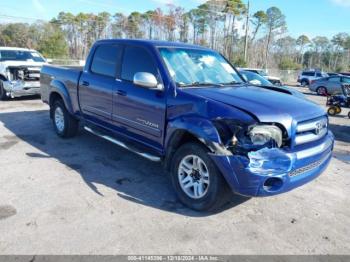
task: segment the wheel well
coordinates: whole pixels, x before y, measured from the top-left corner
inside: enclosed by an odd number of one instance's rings
[[[170,164],[177,149],[184,144],[191,142],[196,142],[200,144],[204,143],[200,141],[198,137],[197,137],[191,133],[185,130],[178,130],[173,134],[171,139],[167,146],[167,152],[166,154],[164,163],[166,170],[170,171]]]
[[[0,80],[6,81],[8,79],[6,77],[0,74]]]
[[[50,116],[52,119],[53,115],[53,110],[52,112],[54,102],[58,100],[62,100],[62,98],[60,94],[56,92],[52,92],[50,95],[49,101],[50,111]]]
[[[304,78],[300,80],[302,81],[300,82],[305,82],[309,83],[309,80],[305,78]]]
[[[317,93],[320,88],[324,88],[326,91],[327,93],[328,89],[324,86],[318,86],[316,90]]]

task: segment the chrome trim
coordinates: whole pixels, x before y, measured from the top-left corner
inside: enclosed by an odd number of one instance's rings
[[[323,164],[328,160],[332,153],[331,152],[319,160],[308,165],[297,169],[292,171],[288,174],[291,177],[295,177],[311,171],[319,167]]]
[[[90,128],[86,126],[84,126],[84,129],[89,132],[93,134],[111,142],[123,148],[132,152],[149,160],[156,162],[160,162],[161,160],[161,158],[147,153],[138,152],[138,151],[129,147],[124,143],[109,136],[101,134],[100,132],[95,131]]]
[[[333,142],[331,139],[327,139],[325,142],[317,146],[302,151],[296,152],[296,156],[298,160],[306,158],[319,154],[323,152],[327,149],[332,146]]]
[[[298,145],[303,144],[315,141],[320,139],[326,135],[328,131],[328,120],[325,116],[320,118],[299,123],[298,124],[296,129],[295,144]]]
[[[325,127],[322,132],[318,134],[312,133],[308,133],[301,135],[297,135],[295,139],[296,146],[297,145],[304,144],[310,142],[316,141],[316,140],[320,139],[326,135],[328,131]]]

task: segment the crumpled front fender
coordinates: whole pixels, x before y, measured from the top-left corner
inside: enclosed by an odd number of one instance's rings
[[[189,116],[181,117],[176,119],[169,122],[167,128],[167,134],[165,144],[167,149],[168,148],[178,131],[188,132],[194,136],[211,150],[212,153],[223,154],[232,154],[222,146],[222,142],[219,134],[216,128],[210,120],[199,117]]]

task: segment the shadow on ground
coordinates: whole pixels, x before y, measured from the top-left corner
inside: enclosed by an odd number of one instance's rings
[[[350,143],[350,125],[343,125],[330,124],[329,126],[331,130],[335,136],[335,138],[338,142],[339,141],[347,143]],[[348,119],[349,123],[350,124],[350,119]]]
[[[73,170],[80,174],[81,177],[89,188],[102,197],[104,194],[99,191],[98,184],[114,189],[119,197],[140,204],[187,216],[199,217],[202,216],[209,216],[227,210],[243,203],[249,199],[239,196],[233,196],[231,202],[227,203],[219,210],[214,213],[200,213],[189,209],[184,206],[178,201],[170,184],[167,174],[159,163],[154,163],[135,155],[108,142],[83,131],[75,138],[67,140],[58,138],[54,133],[48,113],[45,109],[40,111],[14,112],[8,113],[0,113],[0,121],[4,123],[5,127],[14,134],[1,137],[5,142],[0,143],[0,150],[12,150],[10,148],[22,140],[36,148],[37,150],[25,152],[26,156],[30,158],[35,158],[54,159],[65,165],[68,170]]]

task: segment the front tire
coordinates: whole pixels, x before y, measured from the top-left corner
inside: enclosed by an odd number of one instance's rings
[[[5,90],[3,86],[3,82],[4,81],[0,80],[0,100],[4,101],[8,99],[8,97]]]
[[[324,87],[320,86],[322,87],[318,87],[316,91],[318,95],[320,95],[324,96],[328,94],[327,89],[328,88]]]
[[[189,143],[180,147],[176,152],[172,161],[171,174],[171,180],[178,197],[182,203],[192,209],[199,211],[214,211],[221,207],[225,202],[229,194],[228,187],[220,172],[208,155],[208,149],[197,143]]]
[[[79,126],[79,122],[74,117],[70,115],[65,106],[62,100],[56,100],[53,105],[52,110],[52,119],[55,131],[57,135],[63,138],[68,138],[73,137],[77,134]]]

